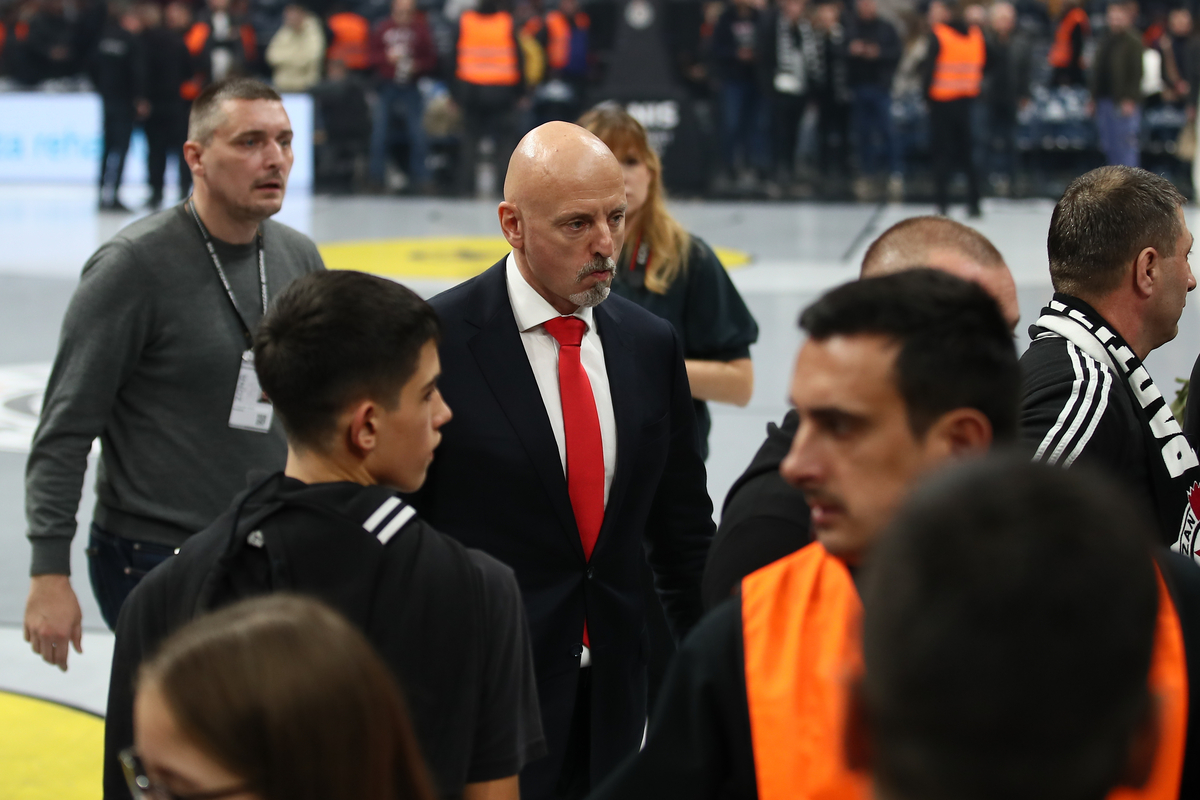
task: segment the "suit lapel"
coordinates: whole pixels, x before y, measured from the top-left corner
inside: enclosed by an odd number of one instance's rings
[[[595,547],[599,548],[608,536],[618,514],[608,512],[622,507],[637,453],[639,430],[638,405],[634,400],[637,391],[636,356],[622,331],[617,315],[603,304],[595,307],[594,316],[604,352],[605,366],[609,381],[617,434],[617,460],[603,522]]]
[[[468,342],[468,346],[482,374],[525,449],[564,528],[571,536],[581,559],[583,552],[556,441],[513,314],[505,280],[504,261],[480,277],[480,289],[483,302],[480,316],[471,322],[480,329]]]

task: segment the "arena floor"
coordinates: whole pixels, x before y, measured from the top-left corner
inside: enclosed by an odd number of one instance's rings
[[[69,672],[61,675],[31,654],[21,636],[29,557],[23,513],[23,478],[25,458],[63,314],[82,265],[94,248],[134,218],[97,214],[91,187],[2,185],[0,189],[0,467],[0,688],[101,714],[105,703],[111,642],[88,587],[83,535],[75,538],[73,582],[84,609],[84,656],[72,653]],[[714,406],[708,485],[718,511],[727,489],[760,444],[767,423],[784,415],[791,364],[801,337],[795,323],[799,311],[822,290],[854,278],[864,249],[876,235],[901,218],[933,212],[931,206],[686,202],[672,207],[686,227],[723,251],[731,274],[762,329],[753,353],[757,385],[748,408]],[[486,268],[507,250],[498,232],[494,202],[361,197],[314,197],[292,194],[279,218],[316,239],[330,266],[380,272],[429,296]],[[82,739],[78,769],[59,762],[54,769],[10,769],[12,749],[0,743],[0,797],[98,796],[98,719],[30,706],[22,699],[0,692],[0,730],[23,730],[22,743],[33,751],[61,754],[64,725]],[[1038,201],[985,201],[983,219],[970,222],[997,245],[1015,274],[1022,314],[1017,343],[1022,351],[1027,343],[1026,329],[1050,294],[1044,241],[1053,203]],[[1190,303],[1176,340],[1151,356],[1147,366],[1165,392],[1174,388],[1173,378],[1187,376],[1200,346],[1200,302]],[[79,517],[80,531],[86,531],[93,501],[90,474]],[[1200,230],[1200,211],[1188,210],[1189,227]],[[141,199],[133,188],[124,197],[127,204]]]

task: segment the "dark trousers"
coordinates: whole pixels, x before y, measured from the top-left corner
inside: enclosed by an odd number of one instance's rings
[[[949,182],[953,173],[961,171],[966,174],[968,195],[967,199],[968,207],[973,211],[978,211],[980,195],[977,175],[973,159],[972,111],[975,98],[965,98],[947,101],[929,101],[930,142],[935,186],[936,202],[941,213],[945,213],[949,204]]]
[[[822,174],[848,175],[850,115],[850,105],[839,101],[828,93],[817,97],[819,114],[817,127],[818,139],[818,151]]]
[[[408,176],[412,184],[421,185],[428,181],[426,137],[423,124],[424,100],[416,84],[398,84],[387,81],[380,86],[374,114],[370,150],[369,174],[372,180],[379,184],[384,183],[388,148],[392,138],[391,127],[395,107],[400,106],[404,117],[407,135],[409,162]]]
[[[494,167],[497,187],[502,185],[509,161],[517,143],[517,116],[515,106],[496,106],[489,104],[468,103],[463,106],[463,138],[459,154],[458,177],[459,191],[472,197],[476,190],[476,178],[479,154],[479,145],[482,139],[490,137],[494,146],[492,160]]]
[[[145,121],[143,126],[147,141],[148,151],[147,167],[149,184],[153,200],[158,201],[162,200],[167,160],[170,155],[175,155],[179,163],[181,190],[190,184],[190,172],[184,159],[182,146],[186,137],[186,119],[183,114],[182,104],[174,101],[161,104],[155,103],[151,114]],[[188,173],[185,183],[184,173]]]
[[[581,800],[589,793],[591,781],[590,771],[592,682],[591,677],[591,667],[580,669],[575,707],[568,736],[562,770],[556,789],[556,798],[563,800]]]
[[[891,97],[888,89],[873,85],[862,85],[855,88],[853,106],[853,123],[855,144],[860,168],[863,174],[873,176],[885,169],[894,174],[901,171],[891,119]]]
[[[108,627],[114,630],[120,610],[126,598],[142,578],[152,569],[173,555],[175,548],[167,545],[129,540],[105,531],[92,523],[87,551],[91,584],[103,618]]]
[[[796,95],[772,91],[771,100],[771,141],[773,166],[777,171],[784,172],[789,176],[794,173],[796,154],[802,120],[808,100],[807,95]]]
[[[766,116],[762,93],[754,80],[730,80],[724,82],[721,91],[724,166],[728,169],[733,169],[738,153],[742,155],[742,165],[749,168],[766,169],[767,147],[765,140]]]
[[[100,180],[101,200],[105,202],[116,202],[121,182],[125,159],[130,143],[134,127],[135,115],[132,104],[127,98],[103,98],[103,150],[101,162]]]
[[[992,175],[1004,175],[1011,179],[1015,172],[1016,160],[1016,138],[1017,122],[1016,109],[1009,107],[993,107],[988,109],[987,138],[988,143],[986,167]]]

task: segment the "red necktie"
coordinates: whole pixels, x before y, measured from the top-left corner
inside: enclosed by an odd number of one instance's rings
[[[590,559],[603,521],[605,472],[601,432],[595,401],[590,382],[581,362],[580,345],[587,326],[583,320],[570,315],[545,321],[544,327],[560,344],[558,370],[566,442],[567,480],[569,495],[585,556]],[[588,636],[585,622],[583,641],[588,646]]]

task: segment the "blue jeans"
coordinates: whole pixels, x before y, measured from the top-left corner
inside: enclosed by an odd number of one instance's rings
[[[900,160],[892,125],[890,92],[884,88],[872,85],[855,87],[852,113],[854,138],[861,170],[864,175],[877,175],[883,167],[893,174],[901,171]]]
[[[402,105],[409,147],[409,165],[408,176],[411,182],[418,184],[428,181],[428,171],[426,166],[427,146],[423,124],[424,100],[417,86],[392,83],[384,83],[379,87],[378,100],[375,107],[370,148],[369,172],[371,179],[377,183],[382,183],[385,176],[385,166],[390,136],[390,127],[393,107],[397,104]]]
[[[1135,107],[1134,113],[1127,117],[1121,114],[1119,106],[1110,99],[1101,99],[1096,102],[1095,118],[1100,145],[1108,165],[1122,165],[1136,167],[1140,165],[1140,109]]]
[[[736,154],[740,147],[744,166],[766,170],[768,158],[766,142],[766,111],[764,99],[756,84],[752,81],[741,81],[729,80],[724,83],[721,94],[723,121],[723,152],[725,167],[733,168]]]
[[[149,571],[173,555],[175,548],[167,545],[135,541],[112,535],[92,523],[87,551],[91,584],[103,618],[109,628],[115,630],[120,609],[128,595]]]

